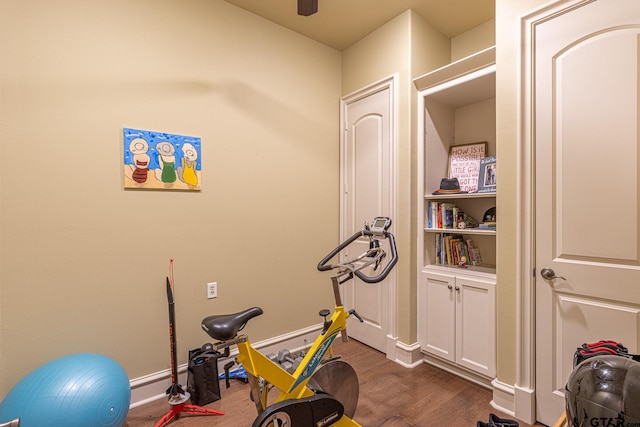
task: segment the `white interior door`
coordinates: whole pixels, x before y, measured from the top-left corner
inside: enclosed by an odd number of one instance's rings
[[[342,239],[347,238],[363,228],[365,221],[370,223],[376,216],[389,216],[393,219],[393,185],[394,163],[393,148],[394,144],[393,131],[393,78],[358,93],[343,100],[342,108],[343,122],[345,126],[342,144],[342,180],[343,189],[342,212]],[[363,319],[364,324],[351,317],[348,326],[348,334],[354,338],[387,354],[387,337],[389,330],[390,318],[395,311],[389,301],[395,301],[395,274],[393,270],[386,279],[376,284],[367,284],[356,278],[348,282],[343,289],[344,304],[347,309],[354,308]],[[348,248],[350,252],[341,255],[353,257],[367,250],[369,243],[367,238],[355,242]],[[394,226],[389,230],[393,233]],[[371,273],[372,277],[378,273]]]
[[[571,370],[574,351],[583,343],[609,338],[623,343],[632,351],[640,350],[640,249],[639,228],[640,178],[639,170],[640,6],[637,0],[598,0],[591,2],[564,1],[544,19],[540,19],[533,36],[532,79],[532,137],[535,159],[536,383],[537,419],[545,424],[552,425],[565,408],[564,389]],[[541,276],[543,268],[551,269],[558,278],[548,280]]]

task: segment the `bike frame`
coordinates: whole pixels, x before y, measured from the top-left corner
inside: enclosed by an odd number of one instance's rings
[[[342,333],[342,340],[347,343],[346,321],[352,314],[362,322],[361,317],[353,310],[345,311],[341,299],[339,285],[356,277],[366,283],[375,284],[385,279],[398,260],[394,236],[387,231],[392,221],[387,217],[375,217],[371,227],[366,222],[364,229],[356,233],[335,248],[319,262],[317,269],[321,271],[336,270],[335,276],[331,277],[335,301],[335,310],[328,321],[323,310],[321,315],[326,317],[322,330],[299,365],[293,373],[289,373],[278,364],[255,349],[251,344],[246,335],[237,335],[233,338],[216,344],[217,349],[225,349],[225,356],[229,356],[229,346],[237,345],[239,354],[235,359],[245,368],[251,389],[252,397],[258,412],[258,417],[269,408],[268,396],[271,385],[281,391],[274,403],[313,397],[317,393],[306,385],[323,361],[329,361],[325,356],[332,356],[332,345],[338,335]],[[369,237],[369,249],[354,259],[331,264],[332,259],[353,242],[362,237]],[[380,246],[378,238],[389,238],[391,258],[386,265],[377,275],[372,276],[363,272],[364,268],[372,267],[372,271],[376,271],[387,254]],[[331,425],[341,427],[362,427],[347,415],[343,415],[339,420]],[[243,328],[248,320],[243,324],[234,323],[232,332],[236,333]],[[273,424],[273,419],[266,418],[259,421]],[[288,402],[278,407],[289,407]],[[267,417],[278,414],[266,413]],[[237,314],[247,315],[249,311]],[[203,330],[208,331],[203,322]]]
[[[243,366],[247,372],[254,402],[259,414],[265,410],[269,404],[268,399],[269,384],[280,390],[280,394],[274,403],[289,399],[296,399],[315,395],[314,391],[307,387],[308,382],[327,354],[332,356],[332,344],[336,337],[342,333],[342,339],[345,343],[348,339],[346,333],[346,321],[350,314],[344,310],[340,297],[338,276],[334,276],[332,280],[336,304],[332,316],[314,342],[297,369],[291,374],[257,350],[252,346],[246,335],[237,337],[239,338],[233,342],[237,345],[239,353],[236,358]],[[357,422],[345,415],[333,425],[340,427],[361,427]],[[230,345],[224,342],[225,346]]]

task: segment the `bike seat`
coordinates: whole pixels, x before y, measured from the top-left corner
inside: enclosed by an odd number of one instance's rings
[[[263,314],[263,310],[259,307],[253,307],[240,312],[229,314],[207,316],[201,323],[201,326],[204,331],[215,340],[224,341],[234,338],[250,319]]]

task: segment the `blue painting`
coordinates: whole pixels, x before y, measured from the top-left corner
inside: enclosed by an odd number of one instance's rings
[[[201,190],[201,139],[197,137],[172,134],[138,129],[123,128],[124,156],[123,168],[125,188],[175,190]]]

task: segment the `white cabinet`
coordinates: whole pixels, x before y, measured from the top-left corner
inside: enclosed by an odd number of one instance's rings
[[[464,376],[485,382],[495,377],[496,353],[496,297],[496,235],[499,231],[499,217],[495,229],[437,229],[429,219],[433,204],[447,203],[482,222],[485,211],[497,205],[497,193],[433,195],[442,178],[448,177],[448,163],[451,147],[486,142],[486,156],[496,156],[495,76],[495,49],[491,48],[414,79],[414,83],[418,91],[418,106],[420,112],[418,154],[418,228],[421,232],[417,241],[418,285],[418,339],[426,360]],[[482,262],[478,265],[461,265],[457,262],[442,262],[442,243],[454,250],[449,244],[452,238],[462,240],[456,243],[458,253],[465,254],[465,245],[479,249]]]
[[[495,377],[495,336],[495,280],[488,278],[474,277],[425,271],[420,274],[420,282],[418,288],[418,329],[419,341],[424,352],[438,357],[489,378]]]

